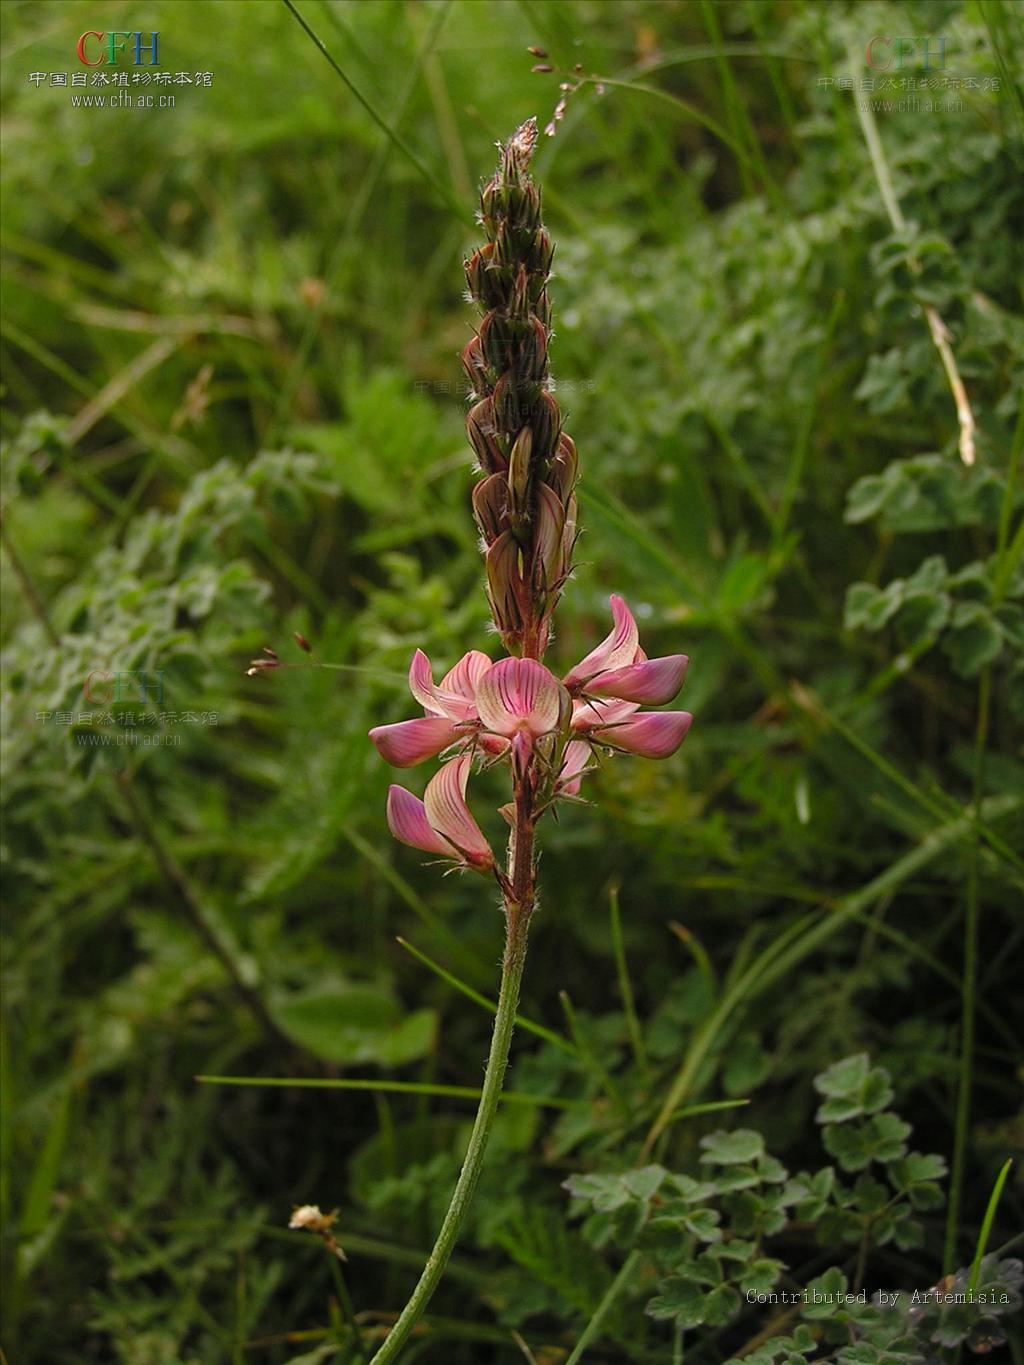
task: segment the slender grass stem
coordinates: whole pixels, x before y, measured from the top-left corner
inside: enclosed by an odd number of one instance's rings
[[[949,342],[950,334],[934,305],[919,300],[931,337],[939,356],[954,400],[959,428],[959,453],[964,466],[974,465],[976,456],[975,443],[976,424],[965,387]],[[854,98],[855,105],[880,195],[894,231],[904,234],[908,226],[900,205],[870,102]],[[907,260],[912,273],[919,274],[922,268],[915,255],[909,254]]]
[[[996,1213],[1003,1189],[1014,1161],[1010,1157],[1004,1164],[999,1173],[992,1191],[977,1241],[968,1284],[968,1293],[973,1294],[977,1287],[980,1276],[981,1264],[984,1257]]]
[[[414,957],[448,984],[492,1014],[496,1013],[497,1007],[495,1002],[462,981],[401,936],[397,936],[396,941]],[[579,1055],[575,1046],[561,1035],[520,1014],[516,1015],[516,1023],[518,1027],[539,1037],[556,1047],[574,1056]]]
[[[585,1351],[597,1335],[616,1299],[628,1283],[641,1259],[641,1252],[633,1251],[623,1264],[619,1272],[607,1290],[564,1365],[578,1365]]]
[[[618,886],[613,886],[610,893],[610,909],[613,945],[621,997],[634,1056],[641,1071],[647,1074],[649,1070],[649,1063],[639,1020],[637,1015],[631,981],[627,964],[622,933]]]
[[[975,741],[972,812],[975,825],[974,846],[971,854],[965,912],[961,998],[961,1029],[953,1153],[944,1248],[944,1268],[947,1275],[955,1268],[958,1226],[962,1197],[972,1090],[975,1021],[980,862],[980,824],[986,750],[991,706],[991,669],[987,666],[982,672],[979,684],[978,716]]]
[[[354,1358],[361,1365],[368,1359],[367,1351],[351,1297],[336,1253],[328,1250],[329,1263],[342,1316],[352,1335],[356,1354]]]

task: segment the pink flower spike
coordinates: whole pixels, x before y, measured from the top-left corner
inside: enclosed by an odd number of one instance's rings
[[[540,662],[526,658],[507,658],[494,665],[483,676],[478,684],[476,700],[478,714],[486,729],[493,733],[509,737],[522,734],[537,737],[557,728],[561,707],[561,690],[555,677]]]
[[[638,646],[638,631],[635,620],[623,598],[614,593],[610,599],[614,622],[613,630],[600,644],[568,673],[563,680],[566,687],[573,691],[578,691],[581,685],[603,671],[619,668],[634,662]]]
[[[493,866],[494,860],[490,847],[464,800],[472,760],[468,754],[445,764],[427,785],[423,803],[427,820],[434,831],[446,842],[449,854],[454,849],[465,863],[485,873]]]
[[[369,737],[385,761],[398,768],[411,767],[437,754],[461,736],[448,717],[432,716],[376,727],[370,730]]]
[[[403,787],[393,784],[389,789],[387,805],[387,819],[390,831],[396,840],[411,847],[432,853],[451,856],[451,846],[434,831],[427,820],[424,803]]]
[[[583,741],[573,740],[566,746],[560,771],[556,785],[558,792],[564,795],[576,796],[580,792],[583,773],[591,759],[590,745]]]
[[[688,657],[684,655],[671,655],[604,671],[585,685],[585,692],[596,696],[625,700],[652,705],[661,705],[673,699],[681,688],[688,664]]]
[[[692,723],[692,714],[684,712],[645,712],[637,714],[633,719],[594,730],[593,735],[594,740],[647,758],[665,758],[674,753],[681,745]]]
[[[424,708],[428,714],[447,717],[455,721],[475,719],[475,708],[471,698],[454,691],[443,690],[435,686],[430,661],[423,651],[417,649],[411,662],[409,674],[409,686],[413,696]]]

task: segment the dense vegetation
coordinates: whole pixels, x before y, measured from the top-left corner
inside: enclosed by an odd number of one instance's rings
[[[555,254],[553,373],[580,454],[582,539],[551,659],[568,666],[605,633],[610,591],[630,599],[651,653],[688,652],[692,734],[672,760],[610,764],[545,833],[541,893],[505,1104],[466,1234],[407,1357],[444,1365],[836,1360],[863,1365],[944,1360],[1013,1336],[1024,1191],[1016,1166],[982,1235],[997,1175],[1024,1141],[1019,1081],[1024,685],[1024,309],[1024,29],[1019,6],[994,0],[848,5],[821,0],[296,0],[334,66],[282,3],[199,0],[9,2],[3,6],[5,113],[3,502],[5,931],[3,1166],[5,1346],[12,1364],[365,1361],[408,1295],[454,1183],[487,1047],[492,998],[502,932],[493,894],[476,879],[440,876],[385,831],[387,772],[365,732],[409,713],[404,672],[417,645],[444,667],[487,641],[457,357],[474,323],[461,291],[479,179],[518,122],[563,113],[535,159]],[[84,108],[31,72],[77,71],[77,35],[95,27],[159,30],[165,70],[213,73],[164,109]],[[950,1273],[992,1303],[915,1307],[906,1297]],[[311,1203],[332,1211],[345,1262],[288,1217]],[[869,39],[916,37],[901,73],[867,66]],[[945,38],[944,67],[921,71],[923,37]],[[955,407],[950,356],[977,429]],[[933,86],[885,93],[897,76]]]

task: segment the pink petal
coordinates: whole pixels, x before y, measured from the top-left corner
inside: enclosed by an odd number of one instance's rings
[[[392,834],[400,843],[428,852],[451,856],[452,850],[450,844],[439,836],[431,827],[426,815],[424,803],[401,786],[393,785],[389,788],[387,807],[387,821]]]
[[[482,675],[492,666],[492,660],[480,650],[471,650],[457,663],[441,681],[439,691],[443,693],[453,694],[474,701],[476,688]]]
[[[492,666],[478,683],[476,703],[479,716],[487,729],[495,733],[507,736],[524,731],[534,736],[545,734],[557,727],[561,706],[561,693],[557,680],[543,665],[532,659],[507,658]]]
[[[661,705],[673,699],[681,688],[688,664],[688,656],[674,655],[631,664],[602,672],[586,684],[585,691],[590,694],[654,705]]]
[[[446,763],[428,784],[424,796],[426,817],[434,831],[445,840],[448,852],[457,851],[467,863],[481,870],[488,870],[493,864],[493,855],[489,845],[472,815],[464,799],[472,759],[467,755]]]
[[[562,765],[556,785],[559,791],[566,795],[578,795],[581,787],[582,774],[591,759],[590,745],[582,741],[572,740],[565,748]]]
[[[623,598],[614,593],[610,599],[614,622],[613,630],[600,644],[567,674],[563,680],[566,687],[574,690],[600,672],[621,667],[634,661],[638,644],[638,630],[633,616]]]
[[[376,727],[369,732],[369,736],[383,758],[393,766],[401,768],[410,767],[440,752],[459,737],[459,733],[449,719],[433,715],[394,724]]]
[[[596,699],[592,702],[574,701],[573,706],[573,714],[570,728],[574,731],[586,731],[598,726],[618,723],[631,717],[640,708],[638,703],[624,701]]]
[[[593,738],[597,741],[647,758],[665,758],[675,752],[684,740],[692,722],[692,714],[684,712],[645,712],[639,714],[633,719],[595,731]]]
[[[431,662],[422,650],[416,649],[410,666],[409,685],[412,695],[424,708],[427,713],[436,716],[445,716],[452,720],[464,720],[475,719],[475,709],[471,700],[454,692],[444,691],[434,685]]]

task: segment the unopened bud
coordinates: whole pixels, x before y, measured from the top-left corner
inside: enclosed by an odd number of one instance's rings
[[[502,472],[507,468],[507,463],[498,440],[493,399],[489,396],[475,405],[467,415],[466,423],[468,437],[482,469],[487,473]]]
[[[522,582],[519,566],[519,546],[510,531],[504,531],[488,550],[485,562],[486,566],[488,595],[495,623],[504,637],[514,636],[523,627],[519,606]]]
[[[531,471],[530,465],[533,437],[531,429],[525,426],[519,433],[511,450],[507,480],[509,493],[509,498],[513,521],[526,515]]]
[[[578,459],[575,444],[569,436],[563,432],[559,436],[557,452],[545,480],[550,484],[562,501],[566,502],[574,487],[577,479]]]
[[[295,632],[294,637],[296,643],[304,652],[311,653],[313,649],[305,636],[299,632]]]
[[[531,413],[535,456],[538,462],[546,463],[555,450],[560,430],[561,416],[558,405],[553,396],[547,391],[542,391]]]
[[[536,143],[537,133],[536,118],[531,118],[519,127],[503,148],[502,163],[506,176],[518,180],[526,173]]]
[[[546,230],[542,230],[536,234],[531,251],[530,268],[536,274],[545,277],[550,273],[554,252],[554,247],[550,237]]]
[[[512,334],[508,323],[496,310],[492,310],[483,319],[480,326],[479,343],[484,361],[499,374],[509,368],[512,348]]]
[[[565,509],[561,501],[552,489],[545,484],[539,484],[537,490],[536,516],[532,549],[534,579],[542,591],[547,592],[559,585],[562,573],[562,542],[565,518]]]
[[[463,370],[473,390],[477,392],[485,392],[487,388],[485,373],[485,362],[479,337],[474,336],[468,344],[463,348],[460,358]]]
[[[491,395],[492,399],[495,425],[500,432],[509,433],[517,432],[522,425],[520,396],[510,375],[504,374],[498,380]]]
[[[548,330],[537,316],[531,316],[529,327],[519,349],[518,364],[519,379],[523,383],[535,383],[541,380],[547,372],[548,346]]]
[[[508,498],[506,478],[500,473],[495,473],[479,481],[475,486],[472,493],[472,500],[474,515],[485,544],[490,547],[507,527],[507,516]]]
[[[532,73],[553,73],[554,67],[548,64],[536,64],[530,68]]]
[[[546,59],[548,55],[547,51],[541,47],[536,45],[532,45],[527,48],[527,53],[540,59]]]

